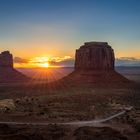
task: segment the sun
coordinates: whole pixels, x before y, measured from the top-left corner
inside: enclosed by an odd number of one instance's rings
[[[47,68],[50,67],[49,61],[49,57],[45,56],[41,57],[37,57],[33,58],[29,61],[32,66],[37,67]]]
[[[49,67],[49,63],[47,62],[40,64],[40,67],[47,68]]]

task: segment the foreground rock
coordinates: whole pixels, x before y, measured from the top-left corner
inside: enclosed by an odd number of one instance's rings
[[[127,137],[122,134],[118,131],[108,127],[101,127],[103,128],[95,127],[85,127],[75,128],[68,126],[49,125],[44,127],[42,126],[19,126],[10,126],[2,124],[0,126],[0,140],[40,140],[127,140]]]

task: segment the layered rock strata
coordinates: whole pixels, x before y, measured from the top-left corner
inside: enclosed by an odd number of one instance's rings
[[[107,42],[88,42],[86,43],[78,49],[76,50],[75,61],[75,70],[114,70],[114,62],[115,60],[114,53],[113,49],[109,46]]]

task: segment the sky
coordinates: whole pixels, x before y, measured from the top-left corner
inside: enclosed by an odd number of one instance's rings
[[[138,0],[0,0],[0,51],[8,50],[16,57],[31,61],[39,57],[43,58],[43,57],[55,59],[58,58],[56,61],[60,60],[64,60],[74,58],[75,50],[87,41],[105,41],[109,43],[112,47],[114,49],[116,58],[129,58],[140,59],[140,1]]]

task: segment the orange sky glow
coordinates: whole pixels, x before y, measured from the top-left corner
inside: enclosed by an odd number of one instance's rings
[[[60,64],[56,64],[58,63],[66,60],[71,60],[72,58],[71,56],[57,57],[42,56],[38,57],[34,57],[28,60],[26,61],[28,62],[18,63],[14,63],[14,67],[19,68],[41,68],[56,67],[62,67],[58,65]]]

